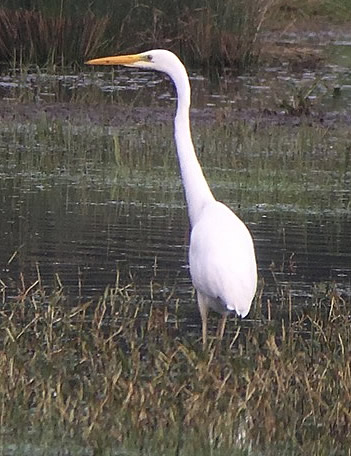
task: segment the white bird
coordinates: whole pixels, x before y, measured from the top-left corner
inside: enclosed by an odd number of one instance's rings
[[[252,236],[243,222],[225,205],[215,199],[204,176],[193,146],[190,128],[189,114],[191,93],[189,80],[185,67],[175,54],[166,50],[153,50],[137,54],[114,56],[90,60],[86,63],[92,65],[120,65],[164,72],[172,79],[177,92],[177,108],[174,123],[174,134],[183,186],[187,203],[191,229],[189,256],[190,272],[197,295],[198,304],[202,320],[202,335],[203,345],[207,346],[207,310],[212,309],[222,314],[222,319],[218,327],[218,337],[222,339],[228,314],[234,310],[239,316],[244,317],[248,314],[256,291],[257,281],[257,267]]]

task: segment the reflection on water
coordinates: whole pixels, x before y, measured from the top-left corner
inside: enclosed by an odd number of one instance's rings
[[[321,51],[328,56],[328,62],[311,66],[313,68],[303,67],[304,52],[300,55],[301,62],[297,68],[283,61],[284,57],[280,56],[271,65],[261,68],[258,74],[247,74],[236,77],[230,72],[219,75],[203,76],[194,71],[189,72],[192,88],[192,108],[217,107],[233,107],[239,109],[256,108],[281,109],[283,99],[296,96],[300,90],[306,90],[311,101],[316,103],[316,110],[346,109],[351,100],[351,75],[350,71],[351,47],[351,37],[336,30],[323,33],[285,33],[278,36],[267,34],[265,40],[276,45],[299,46],[303,50],[305,45],[313,51]],[[95,69],[77,74],[54,74],[43,71],[14,71],[10,74],[0,75],[0,97],[12,101],[20,99],[38,102],[65,102],[106,100],[130,104],[130,100],[136,98],[137,106],[164,106],[174,101],[174,96],[166,77],[159,73],[123,68],[101,71]]]
[[[133,131],[123,149],[128,151],[129,168],[120,174],[110,171],[118,167],[121,152],[115,140],[115,161],[106,159],[106,151],[110,150],[113,131],[95,143],[85,138],[84,131],[72,129],[66,138],[61,131],[53,131],[48,143],[41,143],[39,126],[21,125],[19,130],[29,133],[23,137],[16,131],[9,134],[3,130],[0,145],[3,158],[0,164],[0,234],[0,278],[11,293],[16,293],[19,285],[19,273],[23,272],[27,284],[36,278],[38,265],[44,284],[52,283],[56,273],[74,296],[94,297],[114,282],[117,270],[121,271],[123,281],[133,280],[141,290],[147,290],[152,280],[166,291],[176,285],[176,296],[186,298],[192,296],[187,264],[187,249],[189,234],[187,215],[174,157],[169,166],[163,150],[169,148],[171,133],[157,143],[158,156],[152,156],[146,169],[139,157],[139,139],[133,145]],[[254,190],[249,185],[233,188],[236,177],[225,176],[232,167],[242,167],[248,158],[235,146],[236,159],[228,155],[228,163],[216,162],[216,154],[212,154],[218,173],[227,177],[211,179],[215,194],[235,210],[247,223],[254,237],[258,258],[259,274],[265,280],[264,296],[273,298],[278,286],[286,285],[301,303],[312,294],[314,286],[334,280],[341,292],[351,295],[351,249],[350,177],[347,147],[340,155],[343,169],[336,169],[316,154],[314,169],[304,169],[306,186],[292,189],[286,202],[278,200],[268,203],[261,199],[265,182],[260,180],[260,168],[265,169],[264,159],[257,167],[258,181]],[[135,105],[162,105],[174,102],[170,84],[157,73],[133,72],[132,81],[128,69],[112,73],[60,76],[47,74],[2,76],[0,80],[0,94],[10,99],[25,90],[28,98],[36,100],[74,100],[77,94],[99,93],[130,103],[132,92]],[[344,56],[322,70],[292,74],[288,67],[270,68],[256,76],[222,77],[220,86],[212,86],[208,79],[192,74],[194,107],[219,106],[235,103],[235,106],[270,105],[275,93],[268,88],[286,79],[296,85],[319,77],[336,82],[341,76],[346,94],[349,74],[342,65],[350,43],[337,43]],[[295,142],[294,132],[279,145],[294,165],[294,155],[305,154],[298,144],[288,149]],[[295,192],[311,193],[313,189],[314,210],[294,207]],[[157,167],[171,166],[167,179],[157,174]],[[39,151],[47,146],[52,154],[42,161]],[[289,180],[274,182],[276,188],[289,186]],[[315,155],[318,145],[311,145],[307,137],[306,145]],[[323,191],[323,183],[331,181],[329,194]],[[133,173],[134,160],[140,160],[137,173]],[[267,157],[278,152],[267,147]],[[62,147],[54,142],[61,133]],[[329,155],[337,154],[331,143]],[[81,150],[77,152],[74,146],[79,142]],[[329,105],[337,103],[329,96]],[[332,140],[338,142],[338,132]]]
[[[150,183],[142,173],[138,179],[138,185],[130,188],[125,180],[104,183],[100,181],[96,187],[85,193],[83,199],[79,183],[67,182],[66,178],[56,177],[49,182],[39,178],[24,176],[20,178],[8,174],[2,175],[1,184],[0,254],[1,262],[1,279],[9,288],[19,286],[19,273],[23,272],[27,284],[36,277],[37,263],[44,283],[52,283],[55,274],[59,274],[61,281],[73,296],[93,297],[102,293],[105,287],[114,283],[117,269],[121,271],[123,281],[133,280],[141,290],[147,290],[151,281],[157,282],[161,288],[171,289],[176,283],[176,296],[185,300],[191,296],[191,285],[187,268],[188,222],[181,188],[175,174],[170,185],[176,188],[172,195],[163,195],[159,180]],[[335,281],[341,291],[350,295],[351,265],[351,217],[346,212],[343,216],[319,213],[304,214],[303,220],[293,210],[253,205],[239,208],[238,213],[247,223],[254,237],[257,250],[259,273],[265,280],[265,296],[270,297],[276,294],[275,278],[281,284],[288,284],[294,294],[303,303],[311,294],[315,283],[319,284],[325,281]],[[16,250],[16,256],[7,264]]]

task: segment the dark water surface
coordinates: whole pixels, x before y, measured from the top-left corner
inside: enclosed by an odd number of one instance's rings
[[[347,110],[351,100],[351,74],[350,70],[351,50],[351,35],[343,30],[330,30],[316,33],[309,30],[305,32],[292,32],[288,30],[282,34],[266,33],[265,42],[296,50],[296,58],[291,61],[284,61],[284,55],[268,58],[269,64],[261,67],[259,72],[254,72],[235,77],[228,71],[212,74],[189,70],[192,88],[192,107],[199,109],[210,107],[235,107],[239,109],[255,108],[280,109],[282,104],[291,103],[293,98],[308,97],[313,106],[320,110],[334,111]],[[92,68],[83,67],[83,72],[72,74],[58,74],[49,69],[39,71],[35,68],[14,69],[0,73],[0,97],[9,101],[28,100],[39,102],[114,101],[130,105],[132,98],[134,106],[163,106],[171,104],[174,99],[174,94],[167,78],[159,73],[126,68],[110,69]]]
[[[113,285],[118,269],[125,283],[132,281],[149,296],[149,282],[155,282],[166,292],[176,284],[175,296],[183,298],[185,307],[192,290],[187,265],[187,250],[189,231],[186,210],[178,177],[174,172],[167,181],[151,180],[142,172],[128,178],[110,178],[92,174],[88,177],[35,175],[5,171],[1,166],[0,278],[13,294],[20,285],[19,273],[22,272],[27,285],[36,279],[38,267],[44,284],[52,284],[56,273],[70,294],[89,298],[101,294],[107,285]],[[300,302],[307,302],[316,286],[332,280],[343,294],[350,296],[351,266],[351,217],[349,209],[342,212],[323,211],[299,214],[293,206],[251,204],[238,208],[235,200],[226,200],[247,223],[254,237],[257,251],[259,273],[265,280],[264,296],[274,298],[277,288],[272,272],[281,286],[288,286]],[[216,186],[216,193],[228,193],[229,182]]]
[[[140,163],[135,168],[133,159],[140,156],[139,145],[146,148],[149,141],[139,125],[137,140],[120,147],[113,132],[107,130],[99,141],[91,143],[87,131],[67,132],[62,126],[34,125],[28,120],[26,124],[2,124],[0,145],[0,278],[8,294],[16,294],[21,286],[20,272],[27,286],[37,277],[38,269],[45,285],[54,284],[56,273],[69,293],[77,297],[91,298],[100,295],[107,286],[114,283],[118,270],[124,283],[133,281],[143,293],[149,293],[150,282],[155,282],[165,296],[175,284],[175,296],[182,298],[185,307],[192,293],[187,264],[189,228],[182,190],[172,149],[172,132],[160,133],[152,147],[156,151],[145,167]],[[290,169],[291,176],[304,174],[305,187],[297,186],[286,200],[284,190],[290,179],[278,179],[274,186],[283,188],[276,198],[265,198],[265,180],[256,179],[255,188],[239,179],[239,174],[231,174],[233,167],[231,159],[214,172],[208,159],[203,159],[215,195],[232,207],[247,224],[253,235],[257,251],[259,274],[265,280],[264,299],[277,300],[277,286],[290,289],[297,303],[307,303],[316,289],[325,290],[335,282],[338,290],[348,298],[351,293],[351,223],[350,190],[351,175],[347,149],[351,139],[343,137],[344,145],[336,152],[343,160],[343,168],[336,169],[331,160],[333,145],[340,141],[336,130],[330,146],[330,156],[318,150],[318,138],[312,147],[309,140],[299,146],[298,154],[311,153],[313,157],[313,167]],[[58,79],[47,75],[34,76],[2,77],[0,85],[2,96],[9,100],[23,90],[41,102],[48,98],[61,99],[77,91],[114,94],[124,103],[136,105],[174,103],[171,85],[158,74],[131,73],[124,70],[111,75],[67,76]],[[273,80],[283,81],[287,74],[295,86],[311,78],[322,77],[329,81],[343,81],[344,105],[337,108],[343,110],[348,99],[348,72],[341,66],[345,59],[338,55],[338,63],[313,73],[301,72],[298,79],[283,66],[276,71],[270,69],[258,78],[245,77],[221,81],[220,90],[211,91],[211,85],[207,79],[194,75],[192,79],[195,108],[233,104],[271,105]],[[283,141],[287,156],[296,153],[295,135],[293,130]],[[237,156],[237,172],[245,158],[234,144]],[[304,192],[311,202],[302,206],[296,202]],[[127,153],[129,157],[121,168],[118,155]],[[330,94],[325,105],[337,109]],[[165,163],[164,148],[170,151],[170,164]],[[84,151],[90,148],[97,158],[92,160]],[[343,42],[339,46],[348,50],[350,44]],[[261,161],[255,172],[265,166]],[[313,182],[313,190],[309,190],[309,182]],[[213,136],[222,134],[214,129]]]

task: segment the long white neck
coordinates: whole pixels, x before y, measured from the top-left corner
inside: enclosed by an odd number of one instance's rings
[[[205,204],[214,200],[214,197],[203,174],[202,170],[197,158],[191,136],[189,117],[190,101],[190,86],[188,77],[184,66],[181,63],[181,67],[177,66],[177,70],[176,74],[169,74],[175,85],[177,92],[177,110],[174,125],[175,129],[174,133],[182,180],[188,207],[188,212],[191,225],[193,228],[196,223]]]

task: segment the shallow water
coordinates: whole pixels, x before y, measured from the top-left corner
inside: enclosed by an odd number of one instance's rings
[[[0,166],[1,206],[0,231],[1,279],[8,288],[8,293],[15,294],[20,286],[20,271],[27,286],[36,279],[38,267],[44,285],[52,284],[57,273],[70,295],[86,299],[98,296],[109,285],[114,283],[117,271],[121,272],[123,283],[133,281],[145,295],[150,293],[150,282],[155,282],[161,300],[176,284],[174,296],[182,298],[185,308],[192,291],[187,264],[187,251],[189,230],[185,204],[175,161],[166,166],[152,168],[153,160],[143,169],[118,166],[111,155],[103,161],[100,151],[97,160],[91,163],[84,153],[63,161],[62,167],[44,171],[38,169],[48,167],[39,152],[26,151],[31,158],[20,163],[26,150],[26,136],[17,135],[15,143]],[[266,181],[258,182],[252,189],[235,170],[206,170],[217,197],[230,205],[247,224],[253,235],[257,251],[259,274],[265,281],[264,296],[279,304],[278,288],[288,288],[298,303],[308,303],[316,289],[326,290],[326,283],[335,282],[339,291],[350,297],[351,267],[351,227],[349,174],[335,171],[324,172],[323,179],[331,182],[328,192],[322,189],[313,196],[311,176],[306,170],[307,179],[311,184],[312,205],[305,207],[299,202],[289,201],[283,190],[275,190],[266,194],[263,189]],[[337,206],[333,200],[340,197],[338,188],[333,190],[334,182],[348,178]],[[1,143],[3,150],[10,143]],[[107,147],[101,137],[102,148]],[[188,309],[192,313],[194,309],[192,304]],[[141,154],[137,149],[132,154]]]
[[[119,272],[121,284],[134,283],[140,296],[147,300],[152,295],[156,304],[174,306],[178,297],[184,323],[181,328],[190,330],[189,339],[200,336],[200,317],[194,303],[187,262],[189,228],[183,194],[173,148],[171,128],[136,124],[120,130],[106,127],[77,126],[64,119],[49,122],[43,112],[43,119],[3,121],[0,128],[0,290],[11,296],[17,295],[39,277],[49,293],[58,282],[63,283],[64,293],[72,302],[93,299],[95,303],[107,286],[113,286]],[[194,127],[194,137],[206,174],[216,196],[227,203],[246,222],[254,237],[263,294],[263,312],[270,301],[273,320],[277,308],[286,305],[285,295],[292,294],[294,307],[310,306],[323,299],[333,287],[349,302],[351,298],[351,178],[348,125],[331,130],[310,124],[307,118],[307,125],[276,127],[249,127],[240,121],[225,131],[222,124],[214,122],[204,128]],[[106,75],[69,75],[58,79],[49,75],[33,76],[22,85],[14,77],[0,86],[8,102],[22,94],[30,100],[35,99],[40,107],[43,100],[71,101],[93,91],[98,100],[106,102],[107,97],[130,106],[149,105],[154,106],[173,105],[171,88],[159,75],[123,72]],[[236,79],[223,77],[221,84],[193,75],[195,108],[216,108],[230,105],[250,107],[273,106],[275,95],[281,96],[282,88],[272,93],[272,74],[276,74],[272,68],[258,78],[249,76]],[[67,449],[23,443],[20,435],[20,443],[4,445],[5,454],[60,454],[63,450],[73,454],[93,454],[89,449],[67,445]],[[291,75],[288,68],[279,67],[277,80],[284,82],[286,77],[296,87],[318,76],[313,72]],[[337,100],[328,92],[322,104],[323,109],[345,109],[349,101],[346,82],[342,89],[343,96]],[[251,312],[243,325],[259,326],[253,318],[262,313]],[[329,66],[324,76],[333,80]],[[104,104],[95,108],[104,110]]]
[[[119,145],[119,133],[106,129],[91,141],[87,130],[28,123],[21,125],[3,125],[0,146],[3,158],[0,164],[1,208],[0,278],[12,294],[18,293],[21,271],[27,285],[36,278],[38,268],[44,284],[52,284],[56,273],[73,296],[87,299],[101,294],[107,285],[113,284],[118,270],[125,282],[134,281],[143,293],[149,292],[150,282],[157,282],[161,297],[176,284],[176,297],[189,298],[191,291],[187,262],[189,230],[185,206],[172,144],[172,130],[158,134],[158,126],[150,136],[156,136],[152,154],[146,151],[145,167],[139,151],[140,144],[147,149],[149,131],[144,133],[140,126],[125,132],[131,139]],[[255,151],[249,152],[258,156],[247,165],[247,150],[240,151],[235,144],[224,145],[235,151],[236,161],[233,171],[232,156],[224,157],[218,167],[216,151],[202,159],[215,195],[232,207],[247,224],[253,235],[257,251],[259,274],[265,280],[264,297],[279,303],[278,288],[289,289],[299,303],[307,303],[316,290],[324,289],[334,282],[341,293],[350,296],[351,284],[351,247],[350,174],[347,155],[348,134],[339,148],[338,130],[319,151],[319,139],[307,139],[305,144],[296,144],[295,126],[291,126],[290,132],[274,133],[282,136],[280,147],[284,151],[261,151],[259,133]],[[174,105],[173,91],[167,80],[158,74],[123,70],[110,73],[95,72],[77,75],[24,74],[20,73],[0,77],[0,95],[9,101],[21,95],[37,102],[83,100],[90,95],[101,101],[106,99],[133,106]],[[342,97],[337,100],[324,84],[317,84],[316,91],[325,95],[319,105],[324,109],[343,109],[349,102],[348,88],[350,76],[345,63],[350,42],[336,42],[338,51],[333,63],[313,71],[301,71],[294,73],[286,66],[268,68],[257,76],[223,76],[215,81],[192,74],[194,108],[229,106],[242,107],[273,106],[286,84],[297,87],[314,80],[331,81],[331,88],[342,80]],[[290,159],[294,154],[311,156],[304,169],[298,160]],[[279,175],[279,155],[285,162],[290,156],[285,175]],[[277,157],[271,171],[264,158],[276,153]],[[217,126],[213,126],[213,138],[222,136]],[[199,149],[201,145],[201,131],[194,136]],[[122,167],[119,155],[125,154],[129,154]],[[288,190],[290,183],[301,173],[301,178]],[[261,181],[261,168],[266,168],[264,177]],[[245,178],[241,173],[258,177]],[[325,147],[329,148],[330,156],[325,154]],[[303,193],[306,203],[300,202]]]
[[[291,61],[284,60],[284,56],[271,57],[272,63],[261,68],[258,73],[246,74],[236,77],[230,72],[209,75],[196,71],[190,71],[192,90],[192,105],[194,109],[209,107],[234,107],[238,109],[260,108],[281,110],[283,102],[290,102],[301,95],[308,97],[313,107],[318,111],[332,111],[347,110],[351,100],[351,74],[350,70],[351,52],[351,35],[341,30],[329,30],[316,32],[291,32],[266,34],[265,41],[280,46],[293,47],[297,49],[297,57]],[[173,91],[167,79],[159,73],[123,68],[100,71],[100,67],[89,69],[85,66],[80,74],[58,74],[43,70],[38,73],[37,68],[14,69],[8,74],[0,75],[0,97],[10,101],[20,99],[38,102],[113,101],[129,105],[132,99],[135,106],[163,106],[172,104],[174,97]]]

